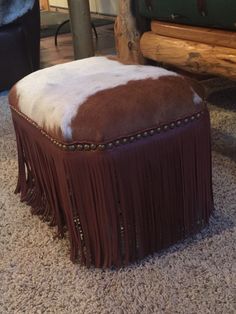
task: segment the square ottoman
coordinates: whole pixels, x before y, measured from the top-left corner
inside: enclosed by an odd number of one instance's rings
[[[137,65],[125,65],[116,60],[105,57],[90,58],[59,65],[32,73],[17,83],[10,92],[9,99],[16,136],[18,152],[19,175],[16,191],[21,194],[21,200],[32,206],[32,211],[58,227],[58,232],[61,237],[68,230],[71,247],[71,259],[87,266],[94,265],[98,267],[119,267],[142,258],[161,249],[165,248],[198,231],[207,224],[213,207],[211,176],[211,158],[209,113],[203,100],[202,90],[197,83],[180,75],[158,67]]]

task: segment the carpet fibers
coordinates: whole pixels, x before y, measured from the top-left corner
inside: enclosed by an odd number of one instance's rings
[[[13,195],[17,177],[17,160],[15,139],[6,96],[1,96],[0,101],[0,285],[0,313],[89,313],[93,314],[128,313],[157,313],[170,314],[175,313],[198,314],[217,313],[222,314],[235,313],[236,251],[236,106],[226,105],[222,102],[216,105],[210,105],[212,124],[213,162],[213,181],[215,205],[216,209],[210,221],[210,225],[197,235],[164,251],[147,258],[141,262],[120,270],[107,270],[89,269],[71,263],[69,257],[69,242],[67,238],[61,240],[55,237],[56,231],[36,216],[32,216],[29,207],[19,202],[19,195]]]

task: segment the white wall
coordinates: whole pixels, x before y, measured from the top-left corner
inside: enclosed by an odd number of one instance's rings
[[[119,0],[89,0],[90,4],[90,9],[93,13],[94,12],[102,14],[117,15],[118,13]],[[54,6],[62,8],[68,8],[68,5],[67,0],[49,0],[49,4],[52,6]]]
[[[97,5],[97,12],[103,14],[117,15],[118,13],[119,1],[117,0],[95,0]]]
[[[55,6],[59,7],[66,8],[68,7],[67,0],[49,0],[49,5],[51,6]]]
[[[89,0],[90,6],[90,11],[93,12],[97,12],[96,5],[96,0]]]

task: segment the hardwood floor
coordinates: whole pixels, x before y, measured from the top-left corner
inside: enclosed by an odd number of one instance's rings
[[[41,38],[41,68],[48,67],[57,64],[68,62],[74,59],[73,53],[72,36],[69,32],[69,34],[62,34],[58,36],[58,44],[57,48],[54,44],[54,37]],[[113,25],[107,25],[105,26],[97,27],[98,40],[94,39],[95,55],[104,55],[115,54],[115,43],[114,38]]]

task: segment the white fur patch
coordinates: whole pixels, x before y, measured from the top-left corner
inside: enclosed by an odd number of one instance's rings
[[[18,105],[20,110],[39,125],[49,131],[55,128],[60,128],[65,139],[70,140],[72,136],[71,121],[76,115],[80,106],[85,102],[88,97],[95,94],[100,91],[127,84],[130,80],[157,79],[163,76],[174,76],[178,74],[159,67],[136,65],[124,65],[117,61],[111,60],[104,57],[93,57],[85,59],[58,65],[35,72],[27,76],[17,83],[17,94],[19,97],[19,101]]]
[[[197,105],[201,104],[203,100],[202,99],[192,88],[193,94],[193,101],[195,105]]]

